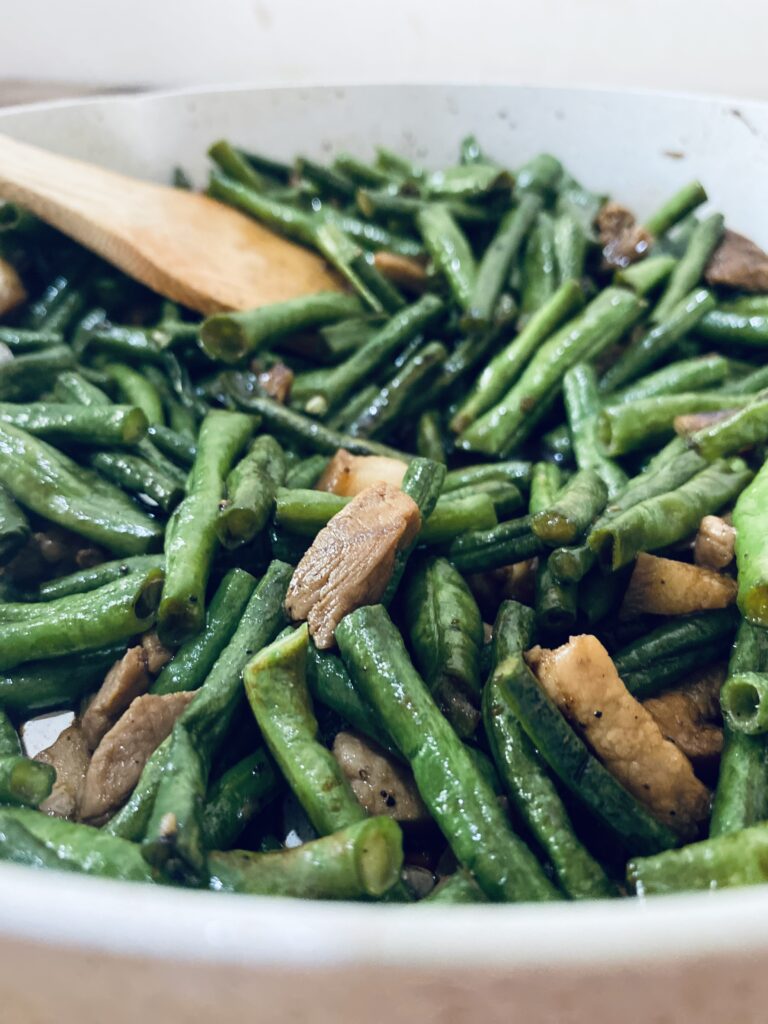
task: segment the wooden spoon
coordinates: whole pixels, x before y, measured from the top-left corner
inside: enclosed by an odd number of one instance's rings
[[[0,198],[17,203],[160,294],[204,314],[233,309],[246,309],[326,290],[341,290],[340,282],[320,257],[278,236],[245,215],[206,196],[131,178],[78,160],[64,157],[0,135]]]

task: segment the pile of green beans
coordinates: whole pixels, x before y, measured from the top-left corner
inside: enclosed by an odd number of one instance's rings
[[[453,165],[433,170],[382,146],[369,159],[347,152],[324,161],[309,152],[290,163],[215,141],[207,193],[327,260],[341,288],[257,308],[199,316],[146,290],[11,203],[0,207],[0,257],[15,266],[31,299],[0,321],[0,859],[115,878],[259,895],[439,903],[610,898],[765,882],[768,760],[768,296],[714,284],[707,267],[727,235],[721,214],[700,215],[707,193],[698,181],[685,184],[642,221],[648,249],[614,267],[601,213],[607,198],[585,187],[550,153],[507,164],[466,138]],[[578,632],[594,634],[606,646],[630,697],[653,704],[719,663],[728,674],[721,693],[723,748],[719,764],[693,765],[713,790],[712,816],[687,844],[620,783],[542,688],[525,655],[536,644],[556,647]],[[160,641],[168,657],[145,678],[150,700],[193,695],[146,762],[127,800],[97,825],[47,815],[59,784],[54,766],[25,756],[22,725],[40,713],[82,710],[127,649]],[[295,568],[319,534],[354,498],[317,487],[337,451],[387,461],[421,516],[408,548],[395,552],[377,604],[360,595],[336,628],[334,649],[318,650],[307,624],[291,621],[285,603]],[[703,517],[729,514],[735,529],[735,604],[683,615],[630,617],[623,600],[638,554],[689,562]],[[335,748],[350,731],[409,786],[423,819],[400,818],[397,794],[381,788],[373,811],[360,795],[370,767],[352,770]],[[436,886],[409,883],[414,865]]]

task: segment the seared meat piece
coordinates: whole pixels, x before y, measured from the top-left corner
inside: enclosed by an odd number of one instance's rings
[[[44,580],[63,575],[98,564],[104,560],[102,550],[87,544],[83,539],[68,531],[51,524],[43,531],[34,532],[26,544],[4,568],[9,580],[15,585],[22,587],[34,586]]]
[[[23,284],[15,268],[5,260],[0,259],[0,316],[4,316],[27,299],[27,294]]]
[[[690,762],[673,743],[666,739],[648,710],[631,695],[620,678],[608,653],[596,637],[580,634],[555,651],[536,647],[528,653],[528,658],[546,692],[570,721],[611,773],[661,820],[685,836],[695,835],[697,825],[709,814],[709,791],[695,776]]]
[[[360,804],[371,816],[385,815],[401,822],[425,822],[429,820],[429,814],[419,795],[410,769],[369,739],[352,732],[341,732],[336,735],[333,746],[333,753]]]
[[[640,552],[637,558],[620,612],[620,618],[632,618],[642,614],[667,615],[684,615],[702,611],[724,608],[736,602],[737,588],[736,580],[731,577],[701,566]]]
[[[482,610],[490,618],[494,617],[500,603],[504,600],[513,600],[526,604],[533,605],[535,596],[535,582],[538,559],[533,558],[520,562],[511,564],[481,573],[471,574],[466,578],[469,587]]]
[[[398,287],[415,294],[421,294],[426,289],[428,282],[428,276],[425,268],[417,259],[384,250],[379,250],[374,256],[374,265],[381,274]]]
[[[89,704],[82,718],[82,730],[90,749],[95,750],[100,741],[135,698],[146,691],[150,683],[145,650],[141,645],[129,649],[121,659],[115,662],[107,674],[101,686]]]
[[[768,255],[758,246],[745,236],[726,229],[721,242],[714,252],[705,271],[705,278],[708,284],[716,286],[725,286],[753,292],[768,292]]]
[[[361,492],[322,529],[297,566],[288,589],[285,607],[290,618],[297,621],[308,621],[310,632],[318,648],[324,649],[333,646],[336,626],[346,614],[363,605],[375,603],[381,598],[391,577],[397,552],[412,543],[421,526],[421,516],[417,505],[408,495],[386,483],[377,483]]]
[[[373,484],[385,482],[395,487],[400,487],[407,468],[405,463],[397,459],[379,456],[356,456],[340,448],[329,462],[314,489],[326,491],[342,496],[354,496]]]
[[[143,635],[141,639],[141,644],[145,654],[147,669],[151,675],[157,675],[164,666],[170,661],[173,656],[173,652],[162,644],[154,630]]]
[[[637,223],[631,211],[616,202],[609,201],[601,209],[597,217],[597,224],[602,251],[604,265],[607,269],[622,268],[640,260],[645,256],[652,242],[652,237],[646,229]]]
[[[90,750],[76,718],[73,723],[63,731],[52,745],[38,753],[34,759],[53,766],[56,771],[56,779],[51,794],[38,808],[45,813],[66,818],[77,818],[80,798],[90,760]]]
[[[734,527],[719,516],[709,515],[702,518],[694,545],[694,560],[697,565],[716,570],[724,569],[733,561],[736,535]]]
[[[294,377],[293,371],[281,361],[266,370],[258,374],[258,382],[261,387],[270,397],[283,404],[288,400],[293,383]]]
[[[643,702],[643,706],[649,711],[661,729],[664,736],[671,741],[696,765],[701,765],[719,756],[723,743],[723,732],[719,724],[720,720],[719,694],[727,673],[727,664],[721,663],[695,675],[680,687]]]
[[[121,806],[134,787],[148,759],[161,742],[170,734],[177,718],[195,696],[194,691],[160,695],[148,694],[135,699],[128,709],[103,738],[93,755],[85,778],[80,807],[81,820],[98,821]]]

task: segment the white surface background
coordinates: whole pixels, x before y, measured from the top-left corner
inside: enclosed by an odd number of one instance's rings
[[[276,83],[436,81],[582,85],[680,90],[768,98],[766,63],[768,7],[766,0],[395,0],[101,0],[0,0],[3,23],[0,45],[0,78],[58,79],[91,83],[159,85],[235,82]]]

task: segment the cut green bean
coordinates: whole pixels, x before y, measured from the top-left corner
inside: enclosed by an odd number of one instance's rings
[[[216,524],[219,504],[224,492],[224,482],[237,456],[251,435],[253,427],[251,419],[243,414],[215,410],[208,414],[201,427],[196,458],[190,474],[186,497],[177,508],[167,527],[165,545],[167,575],[158,612],[158,629],[164,641],[177,644],[199,632],[203,625],[205,614],[205,590],[216,545]]]
[[[207,795],[202,818],[203,840],[207,849],[221,850],[231,848],[249,822],[275,798],[279,791],[279,782],[269,757],[263,749],[259,748],[238,762],[221,776],[211,787]]]
[[[424,207],[418,212],[417,221],[425,246],[438,270],[442,273],[455,300],[463,310],[470,308],[477,273],[477,269],[472,251],[464,234],[452,216],[448,208],[442,204],[434,203]]]
[[[243,672],[247,696],[263,737],[283,775],[320,835],[327,835],[363,819],[366,813],[358,802],[334,757],[317,739],[317,725],[306,683],[306,666],[308,631],[306,623],[284,638],[276,641],[253,658]]]
[[[752,735],[765,734],[768,730],[768,674],[753,672],[743,672],[729,676],[720,693],[720,700],[723,713],[733,730]]]
[[[52,385],[60,372],[72,369],[75,363],[74,355],[68,346],[56,345],[18,355],[11,360],[0,364],[0,402],[17,402],[37,398]]]
[[[608,495],[606,486],[601,478],[594,470],[584,469],[575,474],[556,497],[554,502],[531,516],[531,528],[534,534],[545,543],[553,547],[573,543],[583,535],[605,506]]]
[[[226,481],[226,501],[222,503],[216,521],[216,532],[223,547],[232,548],[250,541],[264,528],[273,508],[276,491],[285,481],[286,465],[284,453],[278,442],[267,434],[256,439],[249,452],[234,468],[229,474]]]
[[[703,338],[724,346],[735,344],[760,350],[768,346],[768,313],[735,312],[712,308],[701,320],[697,326],[697,333]]]
[[[598,419],[601,408],[595,371],[590,365],[580,363],[570,369],[565,375],[563,382],[563,396],[572,439],[575,460],[579,470],[594,470],[605,484],[609,500],[622,490],[628,479],[623,470],[601,450],[598,440]]]
[[[521,312],[524,317],[528,317],[546,305],[555,292],[557,285],[557,269],[555,245],[554,221],[550,214],[542,211],[538,215],[535,223],[527,238],[522,268]]]
[[[419,791],[460,862],[471,871],[486,894],[495,900],[554,899],[555,891],[531,852],[510,828],[492,790],[438,708],[410,662],[399,633],[381,606],[361,607],[344,618],[337,629],[337,641],[356,687],[371,703],[411,765]]]
[[[0,403],[0,421],[22,429],[35,436],[48,439],[100,447],[115,445],[133,446],[145,436],[148,426],[146,415],[140,408],[128,405],[86,406],[44,402],[32,402],[23,405],[8,403]]]
[[[68,575],[41,582],[35,590],[25,595],[25,600],[36,601],[48,601],[77,594],[86,593],[135,573],[145,573],[151,570],[163,568],[164,560],[162,554],[134,556],[102,563]]]
[[[718,354],[713,354],[676,361],[656,371],[638,379],[628,386],[606,398],[611,404],[636,401],[683,392],[694,392],[716,387],[728,381],[727,388],[730,393],[750,394],[749,384],[746,388],[738,388],[742,381],[733,382],[729,380],[733,371],[732,361]],[[768,374],[765,381],[768,385]]]
[[[550,462],[539,462],[534,464],[531,479],[528,510],[531,517],[547,509],[554,501],[562,485],[562,474],[558,465]]]
[[[172,511],[179,503],[184,495],[184,487],[176,477],[169,477],[166,473],[147,462],[144,458],[122,452],[98,452],[90,458],[90,465],[108,480],[129,492],[147,496],[166,512]]]
[[[599,415],[597,423],[597,437],[608,456],[621,456],[636,450],[651,447],[672,437],[674,433],[674,421],[676,417],[694,413],[729,410],[744,404],[745,400],[723,392],[685,392],[677,394],[663,395],[605,407]]]
[[[267,853],[253,853],[249,851],[215,852],[208,857],[208,864],[211,875],[210,887],[216,890],[265,895],[314,899],[360,899],[381,897],[397,883],[402,865],[402,836],[397,823],[387,817],[378,817],[354,824],[335,833],[294,848]]]
[[[664,234],[672,227],[708,199],[707,194],[702,184],[694,180],[684,186],[664,203],[644,224],[651,235],[658,236]]]
[[[0,487],[0,562],[7,561],[19,549],[25,544],[30,535],[31,530],[27,519],[23,512],[5,488]]]
[[[736,532],[735,546],[738,584],[738,605],[744,617],[753,625],[768,626],[768,556],[764,543],[763,523],[768,505],[768,463],[764,463],[752,482],[739,494],[733,513],[733,521]]]
[[[80,698],[93,691],[100,684],[111,665],[122,656],[125,650],[124,639],[110,646],[84,651],[51,660],[29,661],[10,671],[0,674],[0,706],[18,715],[27,715],[74,706]]]
[[[651,315],[651,319],[657,323],[663,322],[687,293],[699,283],[705,268],[722,237],[724,226],[723,216],[715,212],[697,224],[692,234],[685,253],[673,270],[668,281],[665,291]]]
[[[651,293],[668,279],[677,262],[674,256],[661,254],[662,255],[652,255],[640,261],[617,270],[614,279],[616,283],[631,289],[640,296],[645,297]]]

